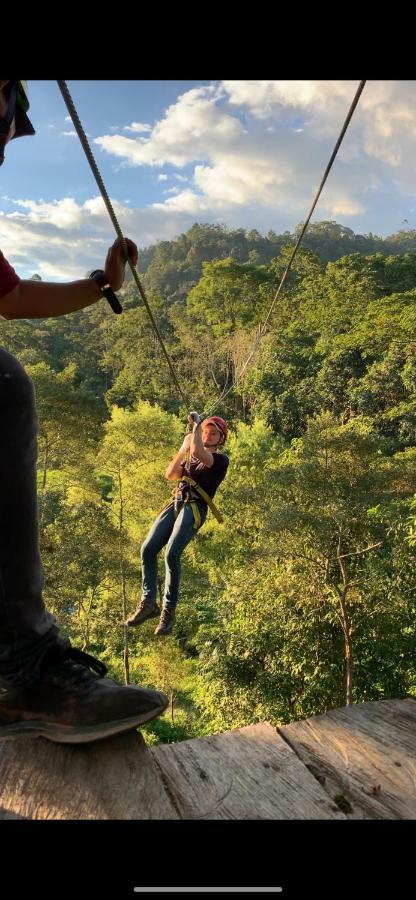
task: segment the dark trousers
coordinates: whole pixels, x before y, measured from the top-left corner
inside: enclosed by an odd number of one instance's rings
[[[23,684],[33,680],[45,651],[57,643],[69,643],[61,638],[52,615],[46,610],[42,596],[43,574],[39,548],[36,465],[37,451],[37,422],[33,384],[21,365],[10,353],[0,348],[0,630],[0,685]]]

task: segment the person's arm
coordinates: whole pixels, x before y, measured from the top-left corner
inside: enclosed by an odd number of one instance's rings
[[[7,319],[55,317],[84,308],[94,303],[103,296],[99,287],[91,278],[67,283],[50,283],[22,280],[12,291],[0,298],[0,315]],[[105,267],[105,275],[114,291],[119,290],[123,283],[124,279],[126,261],[122,242],[118,237],[108,252]],[[131,261],[135,265],[137,261],[137,247],[132,241],[126,239]]]
[[[173,458],[166,469],[165,476],[166,480],[175,481],[180,480],[183,474],[183,463],[186,456],[181,449]]]
[[[0,299],[0,315],[7,319],[55,317],[81,309],[94,303],[103,296],[100,289],[96,283],[88,279],[63,284],[36,282],[22,280],[12,291]]]
[[[185,437],[180,449],[170,462],[165,473],[165,477],[167,480],[178,481],[183,475],[183,464],[188,455],[192,437],[192,436],[189,432]]]

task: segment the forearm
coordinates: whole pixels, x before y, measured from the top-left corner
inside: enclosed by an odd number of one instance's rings
[[[58,283],[50,283],[22,280],[11,292],[0,299],[0,315],[7,319],[55,317],[76,311],[91,305],[103,296],[97,284],[89,278],[64,284]]]
[[[213,454],[204,447],[202,439],[202,428],[199,426],[193,431],[190,449],[191,451],[191,455],[196,457],[201,462],[209,467],[212,467],[214,460]]]
[[[182,477],[183,473],[183,462],[186,457],[186,455],[183,451],[179,451],[171,461],[168,466],[165,473],[165,478],[168,480],[177,481]]]

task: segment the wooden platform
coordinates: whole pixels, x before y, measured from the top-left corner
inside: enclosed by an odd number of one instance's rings
[[[416,701],[410,698],[360,704],[340,709],[277,729],[266,722],[225,733],[149,749],[136,731],[89,745],[58,745],[40,738],[0,742],[0,819],[398,819],[416,819]]]

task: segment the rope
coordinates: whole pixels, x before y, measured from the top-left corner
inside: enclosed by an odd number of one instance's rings
[[[299,247],[304,236],[324,186],[350,122],[366,82],[362,80],[359,85],[336,143],[318,189],[291,256],[283,275],[264,322],[259,331],[253,344],[248,357],[234,383],[224,392],[219,396],[206,413],[206,416],[211,415],[212,411],[220,404],[231,391],[235,389],[240,382],[248,366],[253,358],[264,335],[275,305],[281,291],[285,283]]]
[[[94,157],[67,86],[65,81],[59,80],[57,82],[70,116],[83,148],[95,179],[117,235],[123,242],[126,259],[140,294],[170,370],[173,380],[181,398],[188,409],[190,405],[180,385],[162,337],[136,270],[128,257],[127,246],[112,205]]]

